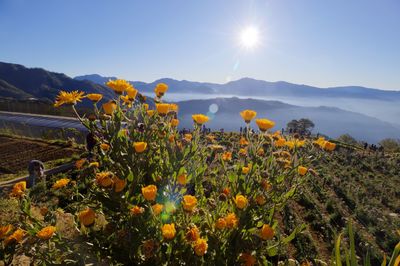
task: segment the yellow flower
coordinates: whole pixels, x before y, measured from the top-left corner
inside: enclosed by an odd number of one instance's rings
[[[118,94],[122,94],[125,91],[133,88],[131,84],[125,80],[121,79],[118,79],[114,80],[110,80],[107,82],[106,83],[107,86],[111,88],[114,92]]]
[[[92,209],[88,208],[79,213],[78,216],[80,223],[84,225],[84,226],[88,226],[92,225],[95,221],[95,213]]]
[[[209,117],[205,115],[201,114],[196,114],[192,115],[192,117],[193,120],[196,124],[201,125],[209,121]]]
[[[154,185],[149,185],[147,186],[142,188],[142,194],[146,200],[153,201],[155,200],[157,193],[157,187]]]
[[[323,148],[326,150],[331,151],[332,151],[336,148],[336,144],[328,141],[327,140],[324,144]]]
[[[275,122],[271,121],[267,119],[255,119],[256,123],[261,131],[264,132],[268,130],[269,129],[273,128],[275,126]]]
[[[250,170],[250,167],[242,167],[242,172],[243,174],[247,174]]]
[[[43,240],[47,240],[51,238],[54,234],[56,230],[56,227],[52,226],[48,226],[42,229],[38,232],[37,232],[36,236],[39,238]]]
[[[187,177],[186,179],[187,175],[184,173],[180,174],[177,178],[177,182],[181,185],[185,185],[187,182]]]
[[[87,94],[86,97],[90,100],[94,102],[96,102],[100,101],[103,97],[103,95],[101,94]]]
[[[296,139],[292,141],[287,141],[286,140],[285,145],[291,149],[294,149],[296,147],[298,148],[304,146],[305,142],[306,141],[301,141]]]
[[[0,227],[0,239],[2,239],[6,237],[11,231],[12,230],[12,226],[10,223],[9,225],[3,226]]]
[[[135,99],[138,92],[135,88],[131,87],[129,87],[129,89],[128,87],[126,91],[127,93],[128,98],[131,102],[132,101]]]
[[[163,96],[168,89],[168,85],[164,83],[158,83],[155,88],[154,90],[155,94],[159,97]]]
[[[257,151],[257,155],[262,156],[266,155],[265,154],[265,152],[263,148],[261,148]]]
[[[156,110],[147,110],[146,112],[149,117],[152,117],[154,115],[155,111]]]
[[[191,241],[192,242],[197,241],[200,237],[200,233],[196,225],[195,225],[190,228],[189,229],[186,234],[186,236],[185,236],[187,241]]]
[[[147,143],[145,142],[134,142],[133,144],[134,148],[137,153],[141,153],[145,151],[147,147]]]
[[[19,228],[15,231],[9,236],[5,239],[4,243],[6,246],[10,243],[14,242],[14,241],[18,243],[22,241],[23,238],[26,234],[26,232],[20,228]]]
[[[160,204],[157,203],[157,204],[152,205],[152,208],[154,215],[159,215],[162,211],[164,207],[164,205]]]
[[[156,109],[159,115],[164,116],[168,113],[170,108],[170,104],[164,104],[160,103],[162,104],[156,104]]]
[[[55,189],[59,189],[65,187],[70,181],[71,180],[67,178],[63,178],[59,180],[58,180],[53,184],[52,188]]]
[[[257,204],[261,206],[265,204],[266,202],[266,200],[264,196],[262,195],[258,195],[257,194],[256,199]]]
[[[236,228],[238,226],[238,222],[239,222],[235,214],[233,213],[229,213],[225,218],[227,228]]]
[[[140,207],[136,205],[134,206],[133,206],[130,210],[132,214],[137,216],[143,213],[144,213],[144,208],[142,207]]]
[[[240,113],[241,117],[243,118],[246,123],[250,123],[250,121],[256,117],[257,113],[255,111],[251,110],[245,110],[241,112]]]
[[[93,167],[94,168],[98,168],[99,167],[99,163],[97,162],[91,162],[88,166],[89,168]]]
[[[199,256],[203,256],[207,251],[208,245],[206,240],[201,238],[197,240],[194,246],[194,250],[196,255]]]
[[[183,200],[182,202],[184,210],[191,212],[195,207],[197,203],[197,199],[193,196],[189,195],[185,195],[184,197],[183,195]]]
[[[241,253],[240,256],[240,261],[244,262],[243,263],[242,265],[247,266],[254,266],[256,263],[257,262],[255,257],[249,253]]]
[[[175,224],[173,223],[171,224],[164,224],[161,229],[162,231],[163,238],[169,240],[174,238],[176,233],[175,226]]]
[[[171,122],[171,126],[173,127],[177,127],[179,124],[179,120],[177,119],[172,119]]]
[[[235,197],[234,201],[237,207],[237,208],[242,209],[243,209],[247,206],[248,202],[248,201],[246,197],[240,194],[239,194]]]
[[[113,183],[112,176],[113,178],[113,173],[109,172],[100,172],[96,174],[96,180],[99,185],[103,187],[108,187],[112,185]]]
[[[170,111],[173,112],[177,113],[179,109],[179,106],[177,104],[171,103],[170,106]]]
[[[184,139],[189,142],[191,141],[193,136],[191,136],[193,135],[189,133],[184,135]]]
[[[246,156],[247,154],[247,153],[246,149],[241,148],[239,151],[239,155]]]
[[[11,194],[11,196],[17,197],[21,197],[24,193],[26,189],[26,181],[21,181],[17,183],[13,186],[13,188]]]
[[[110,115],[112,115],[115,110],[117,109],[117,105],[115,101],[112,100],[102,105],[103,111],[104,109],[105,114]]]
[[[270,240],[272,239],[274,235],[274,231],[268,224],[264,224],[260,230],[260,237],[264,240]]]
[[[224,229],[227,225],[227,223],[225,219],[226,218],[220,218],[216,221],[215,225],[216,229],[220,230]]]
[[[81,100],[84,96],[84,92],[72,91],[73,92],[60,91],[58,95],[54,104],[55,107],[58,107],[64,104],[74,105],[77,104],[78,101],[81,102]]]
[[[115,175],[113,179],[114,187],[114,191],[117,192],[117,193],[122,191],[125,187],[127,183],[126,180],[121,179],[116,176]]]
[[[232,157],[232,153],[230,152],[224,152],[222,155],[222,159],[225,161],[231,161]]]
[[[81,159],[75,162],[75,166],[77,169],[81,169],[84,164],[86,161],[86,159],[84,158]]]
[[[298,173],[302,176],[303,176],[307,173],[308,169],[306,167],[300,166],[298,168]]]
[[[100,144],[100,148],[104,151],[108,151],[110,149],[110,145],[105,143],[101,143],[103,144]]]
[[[147,111],[149,109],[149,105],[145,103],[142,105],[145,111]]]

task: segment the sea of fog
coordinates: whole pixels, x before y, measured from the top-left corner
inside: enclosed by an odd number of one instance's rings
[[[197,99],[211,99],[220,97],[225,98],[236,97],[244,99],[250,98],[263,100],[278,101],[293,105],[309,107],[313,107],[324,106],[335,107],[349,111],[357,112],[366,115],[377,118],[383,121],[388,122],[400,127],[400,101],[387,101],[367,99],[341,98],[317,97],[251,97],[223,94],[194,94],[172,93],[168,93],[164,96],[166,101],[173,101],[173,102]],[[149,96],[153,96],[151,93]]]

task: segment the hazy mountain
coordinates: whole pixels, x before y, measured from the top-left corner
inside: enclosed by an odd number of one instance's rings
[[[88,93],[100,93],[104,94],[106,98],[113,96],[113,92],[105,87],[87,80],[82,81],[73,79],[61,73],[50,72],[40,68],[27,68],[21,65],[0,62],[0,97],[7,97],[19,99],[24,99],[33,97],[40,99],[46,99],[53,101],[58,93],[61,89],[66,91],[77,90],[83,90]]]
[[[324,97],[347,98],[355,98],[381,100],[391,101],[400,100],[400,91],[393,91],[374,89],[357,86],[349,86],[325,88],[321,88],[305,85],[294,84],[282,81],[275,82],[271,82],[249,78],[244,78],[223,84],[195,82],[184,80],[181,81],[169,78],[163,78],[150,83],[146,83],[138,81],[131,81],[132,84],[143,92],[152,92],[156,84],[160,82],[164,82],[170,86],[170,92],[175,93],[193,93],[208,94],[212,93],[218,95],[222,94],[252,97],[258,96],[267,97],[274,97],[278,96],[289,97]],[[96,74],[81,76],[75,78],[80,80],[85,79],[100,84],[104,84],[109,78],[103,77]]]
[[[79,80],[87,80],[95,83],[100,85],[104,85],[108,80],[112,79],[116,79],[116,77],[104,77],[100,75],[96,74],[89,74],[91,75],[86,75],[78,76],[74,77],[74,79]]]
[[[204,100],[195,100],[183,101],[178,103],[180,108],[179,114],[181,127],[191,128],[193,124],[191,114],[196,113],[206,113],[213,119],[206,125],[213,129],[237,130],[244,125],[243,121],[239,114],[243,109],[251,109],[257,111],[257,117],[263,117],[268,118],[276,122],[275,130],[280,130],[285,127],[288,122],[293,119],[308,118],[312,120],[316,126],[313,132],[315,133],[319,132],[327,135],[331,137],[336,137],[347,133],[360,140],[364,140],[370,142],[377,142],[384,138],[400,138],[399,128],[381,120],[357,113],[343,110],[337,108],[321,106],[319,107],[304,107],[286,104],[278,101],[269,101],[249,99],[240,99],[236,98],[220,98]],[[213,104],[218,105],[218,110],[214,115],[209,112],[209,107]],[[252,126],[258,128],[253,121]]]

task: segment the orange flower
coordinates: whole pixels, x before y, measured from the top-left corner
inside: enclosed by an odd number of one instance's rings
[[[126,91],[127,93],[128,99],[131,101],[133,101],[135,98],[138,92],[135,88],[131,87],[128,87]]]
[[[125,91],[133,88],[131,84],[125,80],[121,79],[118,79],[114,80],[110,80],[107,82],[106,83],[107,86],[111,88],[114,92],[118,94],[122,94]]]
[[[193,196],[189,195],[185,195],[184,197],[183,195],[183,200],[182,202],[184,210],[187,211],[191,212],[195,208],[197,203],[197,199]]]
[[[260,131],[264,132],[268,130],[269,129],[273,128],[275,124],[276,123],[267,119],[256,119],[256,123],[258,126],[260,130]]]
[[[298,173],[302,176],[303,176],[307,173],[308,169],[306,167],[300,166],[298,168]]]
[[[227,223],[225,219],[224,218],[220,218],[216,221],[215,225],[216,229],[222,230],[223,229],[227,226]]]
[[[171,122],[171,126],[173,127],[177,127],[179,124],[179,120],[177,119],[172,119]]]
[[[154,215],[159,215],[162,211],[164,207],[164,205],[160,204],[157,203],[157,204],[152,205],[152,208]]]
[[[173,112],[177,113],[179,109],[179,106],[177,104],[171,103],[170,106],[170,111]]]
[[[270,240],[272,239],[274,235],[274,231],[268,224],[264,224],[260,230],[260,237],[264,240]]]
[[[186,240],[189,241],[193,241],[191,242],[198,240],[200,237],[200,233],[196,225],[193,226],[187,231],[186,236]]]
[[[177,178],[177,182],[181,185],[185,185],[187,182],[187,175],[184,173],[180,174]]]
[[[86,161],[86,159],[84,158],[81,159],[75,162],[75,166],[77,169],[81,169],[84,164]]]
[[[254,266],[256,263],[256,258],[252,255],[249,253],[241,253],[240,258],[240,259],[243,263],[244,266]]]
[[[6,237],[11,231],[12,230],[12,226],[10,223],[9,225],[3,226],[0,227],[0,239],[2,239]]]
[[[143,213],[145,212],[143,211],[145,211],[143,207],[140,207],[136,205],[134,206],[130,209],[130,210],[133,215],[137,216]]]
[[[37,232],[36,236],[39,238],[43,240],[47,240],[51,238],[54,234],[56,230],[56,227],[52,226],[48,226],[42,229],[38,232]]]
[[[240,141],[239,139],[239,144],[242,146],[246,146],[250,143],[243,137],[241,137]]]
[[[257,194],[256,199],[257,204],[261,206],[265,204],[266,202],[266,200],[264,196],[262,195],[258,195]]]
[[[247,206],[248,202],[247,198],[244,196],[240,194],[239,194],[235,197],[234,201],[236,205],[236,207],[240,209],[244,209]]]
[[[175,225],[174,223],[170,224],[164,224],[161,229],[162,231],[163,238],[169,240],[174,238],[176,234]]]
[[[58,180],[53,184],[52,188],[55,189],[59,189],[64,187],[67,186],[70,181],[71,180],[67,178],[63,178],[59,180]]]
[[[209,121],[209,117],[205,115],[201,114],[196,114],[192,115],[192,117],[193,120],[196,124],[201,125]]]
[[[154,115],[155,111],[156,110],[147,110],[146,112],[149,117],[152,117]]]
[[[96,102],[100,101],[103,97],[103,95],[101,94],[87,94],[86,97],[90,100],[94,102]]]
[[[222,192],[223,193],[227,196],[231,195],[230,194],[230,188],[226,187],[225,187]]]
[[[142,188],[142,194],[146,200],[153,201],[155,200],[157,193],[157,187],[154,185],[149,185],[147,186]]]
[[[265,179],[264,178],[261,182],[261,185],[265,191],[266,189],[267,191],[271,189],[272,187],[271,183],[269,183],[269,181]]]
[[[246,156],[247,154],[247,153],[246,149],[243,149],[243,148],[239,150],[239,154],[243,156]]]
[[[266,155],[265,154],[265,152],[263,148],[261,148],[257,151],[257,155],[262,156]]]
[[[113,179],[114,187],[114,191],[117,192],[117,193],[122,191],[125,187],[127,183],[127,181],[119,178],[116,176],[114,176]]]
[[[23,195],[26,189],[26,181],[21,181],[17,183],[13,186],[13,188],[11,194],[11,196],[20,197]]]
[[[25,235],[26,235],[26,232],[20,228],[19,228],[15,231],[9,236],[5,239],[4,243],[6,246],[11,243],[15,242],[20,243]]]
[[[112,115],[115,110],[117,109],[117,105],[115,101],[111,100],[110,101],[102,105],[103,109],[105,113],[105,114],[110,115]]]
[[[158,83],[155,88],[154,90],[155,94],[159,97],[162,97],[168,89],[168,85],[164,83]]]
[[[250,121],[256,117],[257,114],[258,113],[252,110],[245,110],[241,112],[240,113],[240,114],[245,121],[246,123],[250,123]]]
[[[232,153],[230,152],[224,152],[222,155],[222,159],[225,161],[231,161],[232,157]]]
[[[104,151],[108,151],[110,149],[110,145],[105,143],[101,143],[103,144],[100,144],[100,148]]]
[[[190,133],[184,135],[184,139],[189,142],[191,141],[193,136],[191,135],[193,134],[188,134]]]
[[[170,104],[156,104],[156,109],[159,115],[164,116],[168,113],[170,108]]]
[[[227,228],[236,228],[238,226],[238,222],[239,222],[235,214],[233,213],[229,213],[225,218]]]
[[[198,256],[202,256],[207,252],[208,246],[207,241],[205,239],[201,239],[201,238],[197,240],[194,246],[194,250],[196,255]]]
[[[137,153],[141,153],[145,151],[147,147],[147,143],[145,142],[134,142],[133,144],[134,148]]]
[[[250,170],[250,167],[242,167],[242,172],[243,174],[247,174]]]
[[[111,172],[98,172],[100,173],[96,173],[96,180],[99,185],[103,187],[110,187],[113,183],[112,176],[113,178],[113,173]]]
[[[279,138],[278,140],[274,141],[274,145],[277,147],[283,147],[285,145],[286,141],[284,138]]]
[[[324,149],[328,151],[332,151],[336,148],[336,144],[328,141],[325,141],[323,147]]]
[[[80,223],[84,225],[84,226],[88,226],[92,225],[95,221],[95,217],[96,215],[94,211],[92,209],[88,208],[79,213],[78,216]]]

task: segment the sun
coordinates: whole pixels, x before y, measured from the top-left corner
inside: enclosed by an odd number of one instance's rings
[[[247,49],[255,48],[259,43],[260,36],[257,28],[253,26],[246,27],[248,28],[243,29],[240,35],[240,41],[242,46]]]

